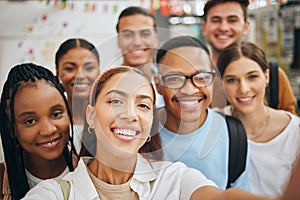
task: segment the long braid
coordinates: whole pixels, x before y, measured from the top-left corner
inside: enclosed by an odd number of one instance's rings
[[[35,82],[39,80],[44,79],[56,87],[64,99],[71,124],[71,135],[69,140],[71,147],[71,152],[66,144],[63,154],[70,171],[74,171],[74,167],[72,163],[72,152],[76,153],[73,142],[73,127],[71,110],[69,109],[67,100],[64,94],[64,89],[56,76],[49,70],[41,66],[36,65],[32,63],[25,63],[16,66],[11,69],[2,91],[1,100],[0,116],[1,118],[0,129],[5,159],[6,162],[11,193],[13,199],[21,199],[29,189],[29,187],[25,170],[23,154],[23,150],[16,137],[15,131],[14,102],[15,96],[20,87],[20,83]]]

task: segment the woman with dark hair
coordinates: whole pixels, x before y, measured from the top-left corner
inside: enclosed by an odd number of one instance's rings
[[[74,168],[77,164],[77,157],[74,151],[74,147],[72,139],[69,135],[73,136],[72,123],[72,116],[64,92],[64,88],[50,70],[32,63],[26,63],[17,65],[10,70],[2,91],[0,113],[0,130],[5,158],[3,179],[0,180],[1,184],[1,196],[5,199],[20,199],[25,195],[27,191],[33,187],[39,182],[45,179],[57,177],[62,177],[69,172],[74,170]],[[71,126],[71,135],[69,132]]]
[[[74,121],[74,142],[77,153],[81,148],[81,141],[83,125],[84,123],[85,109],[88,102],[88,98],[90,89],[93,82],[100,73],[100,61],[99,54],[97,50],[93,44],[86,40],[81,38],[72,38],[63,42],[60,46],[55,55],[55,59],[56,71],[57,75],[61,81],[66,91],[69,105],[70,109],[71,108]]]

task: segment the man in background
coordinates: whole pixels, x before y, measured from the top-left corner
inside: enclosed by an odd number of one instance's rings
[[[231,44],[239,41],[248,33],[250,22],[248,19],[248,11],[249,0],[207,0],[207,1],[204,7],[204,13],[202,26],[203,34],[209,44],[211,48],[211,58],[216,64],[221,51]],[[286,110],[296,115],[296,99],[294,95],[290,84],[287,76],[283,70],[278,66],[279,94],[279,103],[276,109]],[[224,97],[224,91],[221,90],[222,86],[221,85],[220,79],[215,79],[213,95],[212,107],[223,107],[226,103],[226,99],[220,97]]]
[[[120,13],[116,27],[118,35],[118,45],[121,51],[123,59],[123,65],[138,67],[151,78],[155,72],[152,66],[155,49],[157,48],[158,44],[158,37],[156,27],[156,21],[154,15],[147,10],[141,7],[136,7],[132,6],[125,9]]]
[[[157,68],[154,61],[154,57],[155,51],[158,46],[159,42],[157,31],[156,22],[155,16],[147,10],[141,7],[130,6],[126,8],[120,13],[116,27],[118,35],[118,45],[121,51],[123,60],[122,66],[123,65],[134,67],[138,67],[142,71],[153,81],[153,75],[157,73]],[[164,105],[163,97],[156,92],[156,106],[160,107]]]

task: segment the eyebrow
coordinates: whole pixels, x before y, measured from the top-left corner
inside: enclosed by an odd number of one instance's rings
[[[109,90],[111,91],[107,92],[105,96],[108,96],[110,94],[115,93],[125,97],[128,97],[128,94],[122,91],[118,90]],[[152,103],[153,101],[153,100],[150,96],[141,94],[142,95],[137,95],[137,98],[140,99],[147,99],[151,100]]]
[[[154,27],[148,27],[150,28],[138,29],[125,29],[122,31],[121,32],[121,33],[126,32],[139,32],[150,31],[154,29]]]
[[[76,63],[74,62],[69,61],[64,63],[63,62],[63,66],[68,65],[76,65]]]
[[[254,71],[250,71],[245,74],[247,75],[255,73],[259,73],[259,70],[252,70]],[[228,74],[230,75],[224,75],[224,78],[229,77],[235,77],[235,75]]]
[[[24,117],[30,115],[36,114],[36,112],[32,111],[26,111],[21,113],[16,117],[19,118]],[[65,109],[65,107],[64,106],[60,104],[57,104],[53,106],[50,108],[50,111],[52,111],[56,109]]]
[[[16,117],[17,118],[25,117],[26,116],[35,114],[35,112],[27,111],[29,112],[23,112]]]

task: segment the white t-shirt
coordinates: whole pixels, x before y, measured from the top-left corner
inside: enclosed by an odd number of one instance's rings
[[[249,152],[250,159],[249,168],[249,174],[250,190],[254,193],[260,195],[266,195],[275,197],[282,194],[286,186],[291,174],[292,168],[300,152],[300,120],[297,116],[290,114],[292,113],[286,112],[291,118],[291,120],[287,127],[276,137],[270,141],[266,143],[258,143],[248,140]]]
[[[286,186],[291,174],[292,168],[300,153],[300,118],[286,111],[282,110],[285,113],[290,116],[291,120],[285,129],[276,137],[270,141],[265,143],[257,143],[252,141],[248,139],[249,159],[250,157],[249,168],[249,177],[250,191],[258,195],[265,195],[275,197],[282,194]],[[229,105],[220,110],[226,114],[231,116],[232,113],[232,107]]]

